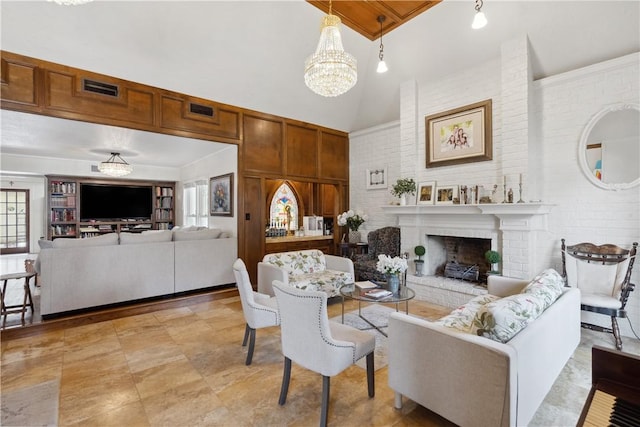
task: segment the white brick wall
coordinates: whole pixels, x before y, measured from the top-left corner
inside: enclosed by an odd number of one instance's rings
[[[522,259],[533,259],[533,272],[550,266],[561,271],[560,240],[563,236],[570,243],[587,241],[628,246],[634,241],[640,241],[640,189],[608,191],[596,187],[587,181],[580,169],[577,156],[579,138],[590,118],[607,105],[624,102],[640,103],[640,54],[636,54],[537,81],[532,83],[529,46],[526,37],[502,44],[501,58],[458,72],[434,82],[427,76],[419,76],[401,86],[401,101],[400,122],[350,134],[351,196],[352,206],[365,210],[372,217],[366,225],[366,231],[397,223],[397,218],[382,213],[379,207],[394,200],[388,190],[365,190],[364,169],[384,165],[388,167],[389,183],[400,177],[413,177],[418,181],[436,181],[441,185],[490,185],[501,183],[505,173],[517,199],[517,175],[524,173],[524,200],[539,200],[556,205],[548,216],[547,230],[539,232],[533,241],[523,242],[516,232],[507,233],[505,244],[516,251],[506,273],[517,275]],[[480,101],[489,98],[493,99],[493,161],[426,169],[425,164],[425,116]],[[640,288],[631,297],[627,307],[635,330],[640,332]],[[411,252],[420,238],[402,233],[402,249]],[[640,286],[640,264],[636,263],[632,281]],[[623,319],[619,324],[624,335],[632,336],[627,322]],[[601,316],[589,319],[606,325],[608,321]]]

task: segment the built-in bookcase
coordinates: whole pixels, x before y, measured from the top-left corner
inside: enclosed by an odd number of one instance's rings
[[[140,232],[153,229],[158,230],[165,230],[173,227],[175,216],[175,182],[134,181],[62,176],[47,176],[48,192],[47,207],[48,239],[65,238],[79,238],[96,236],[114,232]],[[149,187],[152,195],[149,218],[114,218],[106,220],[87,218],[81,211],[81,184],[92,184],[120,186]]]

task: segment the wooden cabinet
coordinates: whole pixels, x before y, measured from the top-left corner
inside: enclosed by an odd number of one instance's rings
[[[47,176],[48,184],[47,212],[48,218],[48,239],[65,238],[77,238],[90,237],[115,232],[140,232],[153,229],[158,230],[164,230],[172,228],[174,219],[175,205],[174,196],[175,182],[130,181],[124,180],[107,180],[92,178],[60,176]],[[95,218],[82,211],[83,185],[99,188],[126,188],[148,189],[146,193],[149,197],[148,204],[144,208],[144,200],[139,205],[149,214],[143,217],[129,218],[125,217],[109,218],[112,214],[108,213],[102,215],[99,208],[94,212]]]
[[[333,236],[307,237],[307,238],[302,237],[294,238],[266,238],[265,254],[292,251],[315,249],[321,250],[325,254],[331,255],[334,254],[334,245]]]

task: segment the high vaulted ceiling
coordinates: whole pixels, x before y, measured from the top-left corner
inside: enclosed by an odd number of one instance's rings
[[[599,1],[485,0],[483,9],[489,24],[481,30],[471,30],[470,25],[475,13],[473,0],[445,0],[412,17],[410,2],[351,2],[333,1],[334,10],[363,3],[405,10],[406,22],[384,35],[384,51],[389,70],[386,74],[376,74],[379,45],[376,30],[380,23],[355,22],[371,34],[366,37],[345,25],[341,29],[344,48],[358,60],[358,83],[348,93],[335,98],[324,98],[313,93],[305,86],[303,77],[304,61],[316,48],[323,11],[303,0],[275,1],[113,1],[97,0],[81,6],[62,6],[46,1],[0,1],[1,49],[233,105],[351,132],[400,119],[400,85],[406,81],[433,82],[449,75],[471,70],[478,64],[501,58],[503,41],[528,36],[533,77],[537,79],[640,51],[640,1]],[[56,138],[66,132],[47,132],[34,137],[28,148],[34,156],[61,143]],[[2,123],[2,153],[10,153],[20,137]],[[110,141],[99,142],[89,136],[85,139],[106,150]],[[140,149],[139,161],[152,163]]]

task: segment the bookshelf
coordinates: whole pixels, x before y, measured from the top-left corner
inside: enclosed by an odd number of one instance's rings
[[[92,237],[115,232],[141,232],[147,230],[164,230],[172,228],[175,217],[175,182],[138,181],[101,179],[81,177],[55,176],[47,176],[48,191],[47,204],[48,239],[67,238],[81,238]],[[84,217],[81,211],[81,188],[82,184],[94,184],[118,187],[149,187],[151,196],[149,210],[150,214],[148,218],[111,218],[107,220],[101,220]]]

